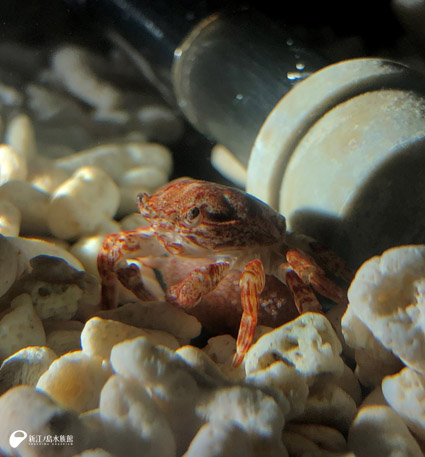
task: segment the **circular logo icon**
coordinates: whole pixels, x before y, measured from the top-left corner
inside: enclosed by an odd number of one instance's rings
[[[16,448],[26,439],[27,435],[26,431],[20,430],[16,430],[10,435],[9,439],[9,443],[12,448]]]

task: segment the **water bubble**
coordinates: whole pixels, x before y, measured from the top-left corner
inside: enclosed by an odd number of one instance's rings
[[[305,66],[306,65],[302,62],[298,62],[297,64],[296,62],[296,69],[299,70],[304,70]]]

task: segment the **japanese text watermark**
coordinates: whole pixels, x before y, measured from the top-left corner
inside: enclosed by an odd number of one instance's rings
[[[9,443],[12,448],[17,448],[23,441],[27,439],[27,444],[31,446],[57,446],[74,445],[74,439],[73,435],[66,435],[62,434],[58,435],[51,435],[29,434],[22,430],[16,430],[10,435],[9,439]]]

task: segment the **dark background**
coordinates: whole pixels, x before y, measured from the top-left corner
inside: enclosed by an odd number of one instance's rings
[[[397,48],[400,37],[407,35],[393,11],[390,1],[321,2],[268,2],[252,1],[243,3],[235,2],[225,2],[227,7],[238,7],[243,4],[258,9],[283,27],[293,28],[306,45],[325,54],[330,61],[337,61],[349,58],[369,56],[397,56]],[[103,20],[96,15],[87,11],[87,0],[1,0],[0,7],[0,41],[18,40],[30,44],[52,45],[52,50],[56,43],[66,41],[82,44],[106,52],[112,44],[105,38]],[[197,133],[190,125],[186,124],[184,138],[170,147],[176,155],[174,176],[189,175],[195,177],[226,182],[210,165],[209,158],[212,143]],[[221,2],[170,2],[167,13],[172,16],[175,11],[172,4],[178,4],[181,9],[194,3],[198,9],[199,4],[209,10],[220,9]],[[420,56],[423,52],[414,36],[407,41]],[[103,0],[88,0],[96,2],[101,8]]]

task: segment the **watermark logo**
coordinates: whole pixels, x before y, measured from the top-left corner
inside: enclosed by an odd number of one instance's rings
[[[17,448],[27,437],[28,436],[26,432],[22,430],[16,430],[10,435],[9,439],[9,443],[12,448]]]
[[[16,448],[28,437],[28,445],[33,446],[40,446],[57,445],[61,446],[74,444],[73,439],[73,435],[36,435],[28,434],[22,430],[16,430],[10,435],[9,439],[9,443],[12,448]]]

